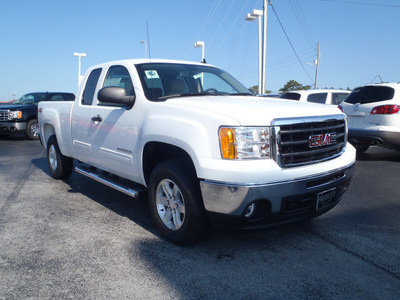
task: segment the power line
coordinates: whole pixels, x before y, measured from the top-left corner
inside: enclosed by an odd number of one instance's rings
[[[366,5],[373,6],[390,7],[395,7],[400,8],[400,5],[390,4],[380,4],[376,3],[360,2],[351,1],[341,0],[322,0],[320,1],[328,2],[332,2],[345,3],[349,4]]]
[[[308,73],[300,59],[292,43],[289,38],[287,33],[283,26],[282,22],[281,22],[279,17],[278,16],[274,7],[271,2],[269,2],[278,21],[288,41],[300,64],[304,71],[307,75],[312,83],[314,81]]]

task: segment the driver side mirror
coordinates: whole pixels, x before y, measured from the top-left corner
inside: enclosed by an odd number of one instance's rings
[[[113,87],[109,86],[111,87],[105,87],[103,88],[99,91],[97,96],[99,101],[109,104],[117,104],[124,105],[132,107],[134,104],[135,100],[135,96],[127,96],[126,93],[125,89],[120,87]]]

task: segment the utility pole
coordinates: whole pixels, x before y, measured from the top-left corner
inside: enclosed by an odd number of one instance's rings
[[[317,58],[315,62],[316,68],[315,80],[315,84],[314,88],[317,89],[318,83],[318,72],[319,66],[320,50],[320,42],[318,42],[317,53]]]
[[[266,55],[267,35],[267,11],[268,5],[270,2],[270,0],[263,0],[263,43],[262,47],[263,51],[262,56],[262,84],[260,89],[261,93],[265,93],[266,87]]]

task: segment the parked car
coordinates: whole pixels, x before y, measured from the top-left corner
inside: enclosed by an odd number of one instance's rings
[[[370,145],[377,145],[400,150],[400,83],[383,83],[381,84],[372,84],[355,88],[352,92],[339,107],[347,116],[349,131],[349,140],[356,148],[359,153],[366,151]]]
[[[56,103],[52,102],[40,102],[38,110],[41,140],[47,151],[48,164],[51,176],[56,179],[67,179],[73,171],[73,160],[81,162],[74,170],[133,197],[138,197],[141,189],[147,187],[151,215],[159,231],[170,241],[183,245],[198,241],[208,233],[209,222],[223,226],[249,228],[277,225],[323,214],[336,205],[349,185],[355,158],[355,149],[347,142],[346,117],[337,107],[256,97],[230,75],[216,67],[200,63],[152,59],[148,60],[125,60],[106,63],[89,68],[82,80],[75,102]]]
[[[322,104],[338,105],[352,92],[345,90],[323,89],[312,89],[308,90],[303,90],[293,91],[281,94],[279,98],[292,100],[296,100],[302,102],[310,102]]]
[[[13,103],[4,104],[0,106],[0,135],[8,136],[14,133],[25,133],[27,137],[33,140],[39,139],[39,129],[37,121],[37,104],[42,101],[73,101],[75,97],[74,93],[54,92],[37,92],[35,93],[29,93],[24,95]]]

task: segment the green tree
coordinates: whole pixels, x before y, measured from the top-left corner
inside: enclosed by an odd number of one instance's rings
[[[283,93],[291,91],[300,90],[307,90],[311,88],[311,86],[309,85],[304,86],[296,81],[294,80],[289,80],[284,86],[284,87],[279,90],[279,91]]]
[[[251,88],[247,88],[254,94],[257,95],[258,93],[258,85],[257,85],[250,87]],[[267,90],[263,93],[261,94],[266,94],[273,93],[271,92],[273,91]]]

